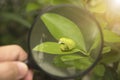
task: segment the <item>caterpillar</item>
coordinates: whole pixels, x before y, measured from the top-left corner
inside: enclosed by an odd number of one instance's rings
[[[69,51],[75,48],[76,46],[75,42],[71,39],[70,38],[66,38],[62,37],[64,38],[60,38],[58,43],[60,44],[60,49],[63,51]]]

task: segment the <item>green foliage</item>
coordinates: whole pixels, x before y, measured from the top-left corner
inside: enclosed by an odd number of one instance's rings
[[[31,12],[39,9],[40,7],[40,5],[36,3],[28,3],[26,8],[26,12]]]
[[[71,40],[75,41],[76,44],[79,49],[85,52],[86,52],[85,46],[84,39],[80,30],[77,26],[76,24],[75,24],[70,20],[64,17],[54,13],[46,13],[42,15],[41,18],[47,27],[50,32],[54,37],[55,38],[58,40],[63,37],[73,39]],[[54,22],[58,20],[59,20],[58,22]],[[65,31],[68,30],[70,31]]]
[[[102,52],[103,54],[108,53],[111,51],[111,47],[109,45],[108,47],[104,47]]]
[[[31,24],[27,18],[25,16],[25,12],[23,12],[25,7],[22,6],[26,5],[22,3],[25,3],[21,0],[22,1],[10,0],[1,0],[0,3],[0,19],[1,17],[0,24],[0,46],[3,45],[14,44],[18,44],[22,46],[25,50],[27,50],[26,43],[26,32],[27,34],[29,27],[30,29]]]
[[[91,12],[98,13],[104,13],[106,10],[106,4],[105,0],[95,0],[97,1],[93,0],[90,0],[87,6],[88,6],[88,8]]]
[[[94,15],[100,24],[101,26],[104,38],[104,40],[105,46],[104,46],[102,54],[103,56],[100,62],[100,67],[98,64],[98,68],[97,66],[94,70],[94,74],[96,74],[92,76],[94,76],[94,78],[91,80],[97,80],[95,79],[99,80],[97,79],[101,80],[103,79],[104,73],[106,69],[107,68],[104,68],[101,64],[102,63],[104,63],[106,65],[111,64],[115,62],[119,61],[120,57],[119,55],[119,51],[113,51],[112,49],[113,47],[109,45],[106,45],[106,41],[108,43],[116,43],[120,42],[120,36],[111,31],[107,29],[106,29],[109,23],[108,24],[103,15],[106,11],[106,5],[104,1],[103,0],[96,2],[98,1],[94,1],[92,0],[88,2],[87,0],[83,1],[85,0],[78,0],[82,2],[82,6],[84,9],[85,5],[91,13],[95,13],[95,15]],[[64,57],[63,58],[62,57],[63,61],[62,61],[60,56],[59,59],[57,57],[56,60],[57,61],[53,60],[55,61],[56,65],[61,66],[61,65],[65,67],[65,66],[69,66],[65,64],[64,61],[65,60],[73,59],[78,59],[80,58],[79,56],[75,57],[76,56],[72,57],[71,58],[71,54],[69,55],[67,55],[67,59],[65,55],[65,58],[64,60]],[[62,1],[58,0],[53,0],[52,4],[53,3],[54,5],[63,4],[61,3],[68,4],[72,4],[77,5],[73,3],[75,2],[73,0],[73,2],[70,0],[63,1],[61,0]],[[89,51],[90,51],[96,47],[99,42],[99,40],[95,40],[95,42],[94,43]],[[90,7],[91,2],[93,4],[94,2],[94,5],[91,5]],[[47,26],[49,26],[48,23],[46,23],[46,25]],[[53,34],[51,31],[52,35],[56,35],[55,34],[55,33]],[[77,3],[78,6],[81,3]],[[52,17],[54,23],[55,20]],[[56,22],[56,26],[58,25]],[[59,38],[56,39],[59,40],[60,36]],[[79,7],[81,7],[80,5]],[[45,22],[47,21],[43,21]],[[60,23],[59,25],[61,25]],[[71,60],[73,61],[75,60]],[[74,66],[76,66],[75,64]],[[107,76],[106,74],[105,76]],[[65,65],[62,65],[63,64]],[[99,69],[100,68],[102,69]],[[95,77],[96,76],[96,79]]]
[[[58,40],[58,42],[45,42],[37,45],[33,50],[36,51],[44,52],[49,54],[53,54],[62,55],[61,57],[56,57],[61,59],[56,59],[56,58],[55,56],[55,60],[57,60],[57,62],[55,61],[52,62],[56,63],[54,64],[58,66],[59,62],[62,65],[70,67],[71,65],[71,67],[75,67],[77,69],[81,69],[85,70],[86,69],[90,66],[92,62],[89,59],[89,57],[81,56],[80,55],[81,52],[83,55],[88,55],[86,49],[85,51],[85,46],[84,39],[80,30],[76,24],[70,20],[66,18],[63,16],[53,13],[46,13],[42,15],[41,18],[44,23],[49,31],[56,40]],[[74,54],[76,53],[79,52],[79,55]],[[58,22],[54,22],[58,20],[59,20]],[[69,32],[67,31],[65,30],[69,30]],[[68,55],[65,55],[66,54]],[[61,61],[58,61],[59,60]]]
[[[39,51],[44,52],[50,54],[61,54],[59,55],[64,54],[71,54],[76,52],[80,52],[79,51],[78,49],[74,49],[70,51],[66,51],[66,52],[61,51],[59,44],[55,42],[45,42],[43,43],[38,45],[32,50],[37,51]]]
[[[95,39],[92,45],[89,50],[89,53],[98,46],[100,42],[100,39],[99,34]],[[103,51],[104,51],[104,50],[103,49]]]
[[[103,80],[119,80],[118,77],[119,76],[116,71],[112,68],[110,67],[106,67],[105,76],[104,74]]]
[[[64,68],[69,67],[73,67],[77,69],[78,70],[84,70],[88,68],[88,66],[89,68],[92,63],[88,57],[84,57],[79,55],[74,54],[76,55],[72,54],[74,55],[70,55],[60,56],[55,57],[54,62],[54,63],[56,66]]]
[[[64,63],[64,61],[70,61],[77,60],[85,57],[75,54],[73,55],[66,55],[61,57],[61,59]]]
[[[70,4],[75,5],[80,7],[84,7],[82,8],[86,7],[84,6],[85,0],[51,0],[51,4],[54,5],[66,4]]]
[[[64,4],[62,3],[66,4],[69,4],[71,0],[52,0],[52,4],[58,5],[59,4]]]
[[[115,43],[118,45],[120,45],[120,35],[117,34],[113,32],[109,26],[110,26],[114,25],[115,19],[114,16],[112,16],[114,19],[111,20],[111,18],[110,13],[108,16],[107,7],[105,1],[106,0],[1,0],[0,3],[0,18],[1,16],[0,25],[0,45],[11,44],[19,44],[23,47],[25,48],[26,44],[26,34],[28,31],[28,29],[33,22],[34,19],[37,14],[38,16],[38,11],[47,6],[52,5],[67,4],[71,4],[75,5],[84,9],[87,9],[97,20],[99,22],[103,32],[104,38],[104,46],[102,54],[102,58],[97,66],[97,70],[96,67],[95,67],[91,80],[116,80],[120,80],[120,78],[118,79],[117,78],[120,74],[120,66],[114,67],[115,66],[117,66],[113,63],[119,63],[120,59],[120,53],[119,49],[120,47],[116,47]],[[67,64],[64,63],[70,60],[73,63],[69,63],[69,65],[74,66],[81,69],[82,67],[81,63],[85,61],[86,63],[83,67],[87,64],[91,64],[88,58],[87,59],[81,58],[81,55],[77,56],[74,54],[71,53],[82,52],[82,53],[84,52],[77,50],[79,49],[73,49],[72,51],[68,51],[68,53],[66,52],[64,56],[60,55],[58,56],[54,59],[54,63],[58,66],[66,67],[68,66],[68,62]],[[43,49],[44,50],[43,52],[49,53],[47,52],[53,51],[53,46],[52,48],[50,45],[49,50],[48,51]],[[52,44],[57,50],[59,45],[58,46],[57,42],[52,43]],[[110,63],[113,66],[102,68],[104,67],[98,66],[102,64],[106,65],[104,66],[109,66]],[[97,43],[96,39],[95,41],[96,41],[91,48],[92,49],[94,49]],[[51,44],[51,43],[46,43],[43,45]],[[56,53],[56,50],[55,52],[50,52],[53,54],[51,55],[55,55],[52,53]],[[58,52],[61,54],[64,52]],[[104,73],[104,69],[105,69],[105,74],[102,73]],[[83,47],[84,43],[82,46],[79,47]],[[84,50],[85,50],[85,48],[81,49]],[[108,44],[112,44],[114,45],[110,45]],[[71,36],[70,39],[72,39]],[[59,38],[56,39],[59,40]],[[41,44],[42,47],[43,44]],[[37,45],[36,49],[38,47]],[[58,24],[61,25],[63,24]],[[56,44],[57,44],[57,45],[53,45]],[[116,68],[118,67],[118,69]],[[54,19],[53,20],[54,22]],[[119,20],[118,21],[119,23]],[[40,50],[41,52],[41,49]],[[68,54],[69,53],[71,54]],[[62,65],[63,64],[65,65]],[[50,48],[51,47],[51,49]]]
[[[93,70],[94,74],[96,74],[96,75],[101,77],[104,76],[105,70],[105,69],[104,65],[100,64],[99,64],[96,66],[95,67]]]
[[[6,13],[8,12],[4,13],[1,13],[0,15],[7,20],[13,20],[23,25],[28,28],[30,28],[31,24],[26,20],[24,19],[20,16],[16,14],[12,13]]]
[[[120,53],[118,53],[113,51],[111,52],[110,52],[106,54],[104,54],[102,59],[101,62],[107,64],[114,63],[120,60]]]
[[[120,42],[120,36],[113,32],[108,30],[103,30],[104,41],[107,42],[113,43],[118,42]]]

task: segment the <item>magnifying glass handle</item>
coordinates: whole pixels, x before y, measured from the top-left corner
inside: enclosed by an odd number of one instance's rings
[[[36,69],[34,62],[33,64],[32,61],[29,59],[28,59],[25,61],[24,62],[28,67],[28,68],[32,69]]]
[[[31,65],[29,60],[27,60],[23,62],[29,67],[27,68],[31,68]]]
[[[27,68],[31,69],[39,70],[39,68],[35,62],[31,59],[27,59],[26,61],[23,62],[29,67]]]
[[[27,68],[33,69],[37,69],[37,67],[34,67],[36,66],[32,64],[30,60],[27,60],[23,62],[29,67]],[[51,77],[46,74],[47,77],[50,77],[50,80],[62,80],[60,79]],[[61,79],[64,80],[76,80],[74,79]],[[43,74],[45,74],[44,72]],[[81,79],[80,78],[80,80],[81,80]]]

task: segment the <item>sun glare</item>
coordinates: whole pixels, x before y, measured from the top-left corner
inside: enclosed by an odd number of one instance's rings
[[[120,0],[108,0],[108,4],[111,9],[114,10],[120,9]]]
[[[120,0],[112,0],[112,6],[116,8],[120,7]]]

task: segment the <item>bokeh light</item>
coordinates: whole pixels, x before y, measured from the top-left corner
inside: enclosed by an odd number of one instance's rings
[[[108,8],[109,11],[113,14],[119,15],[118,14],[120,15],[120,0],[107,0]]]

